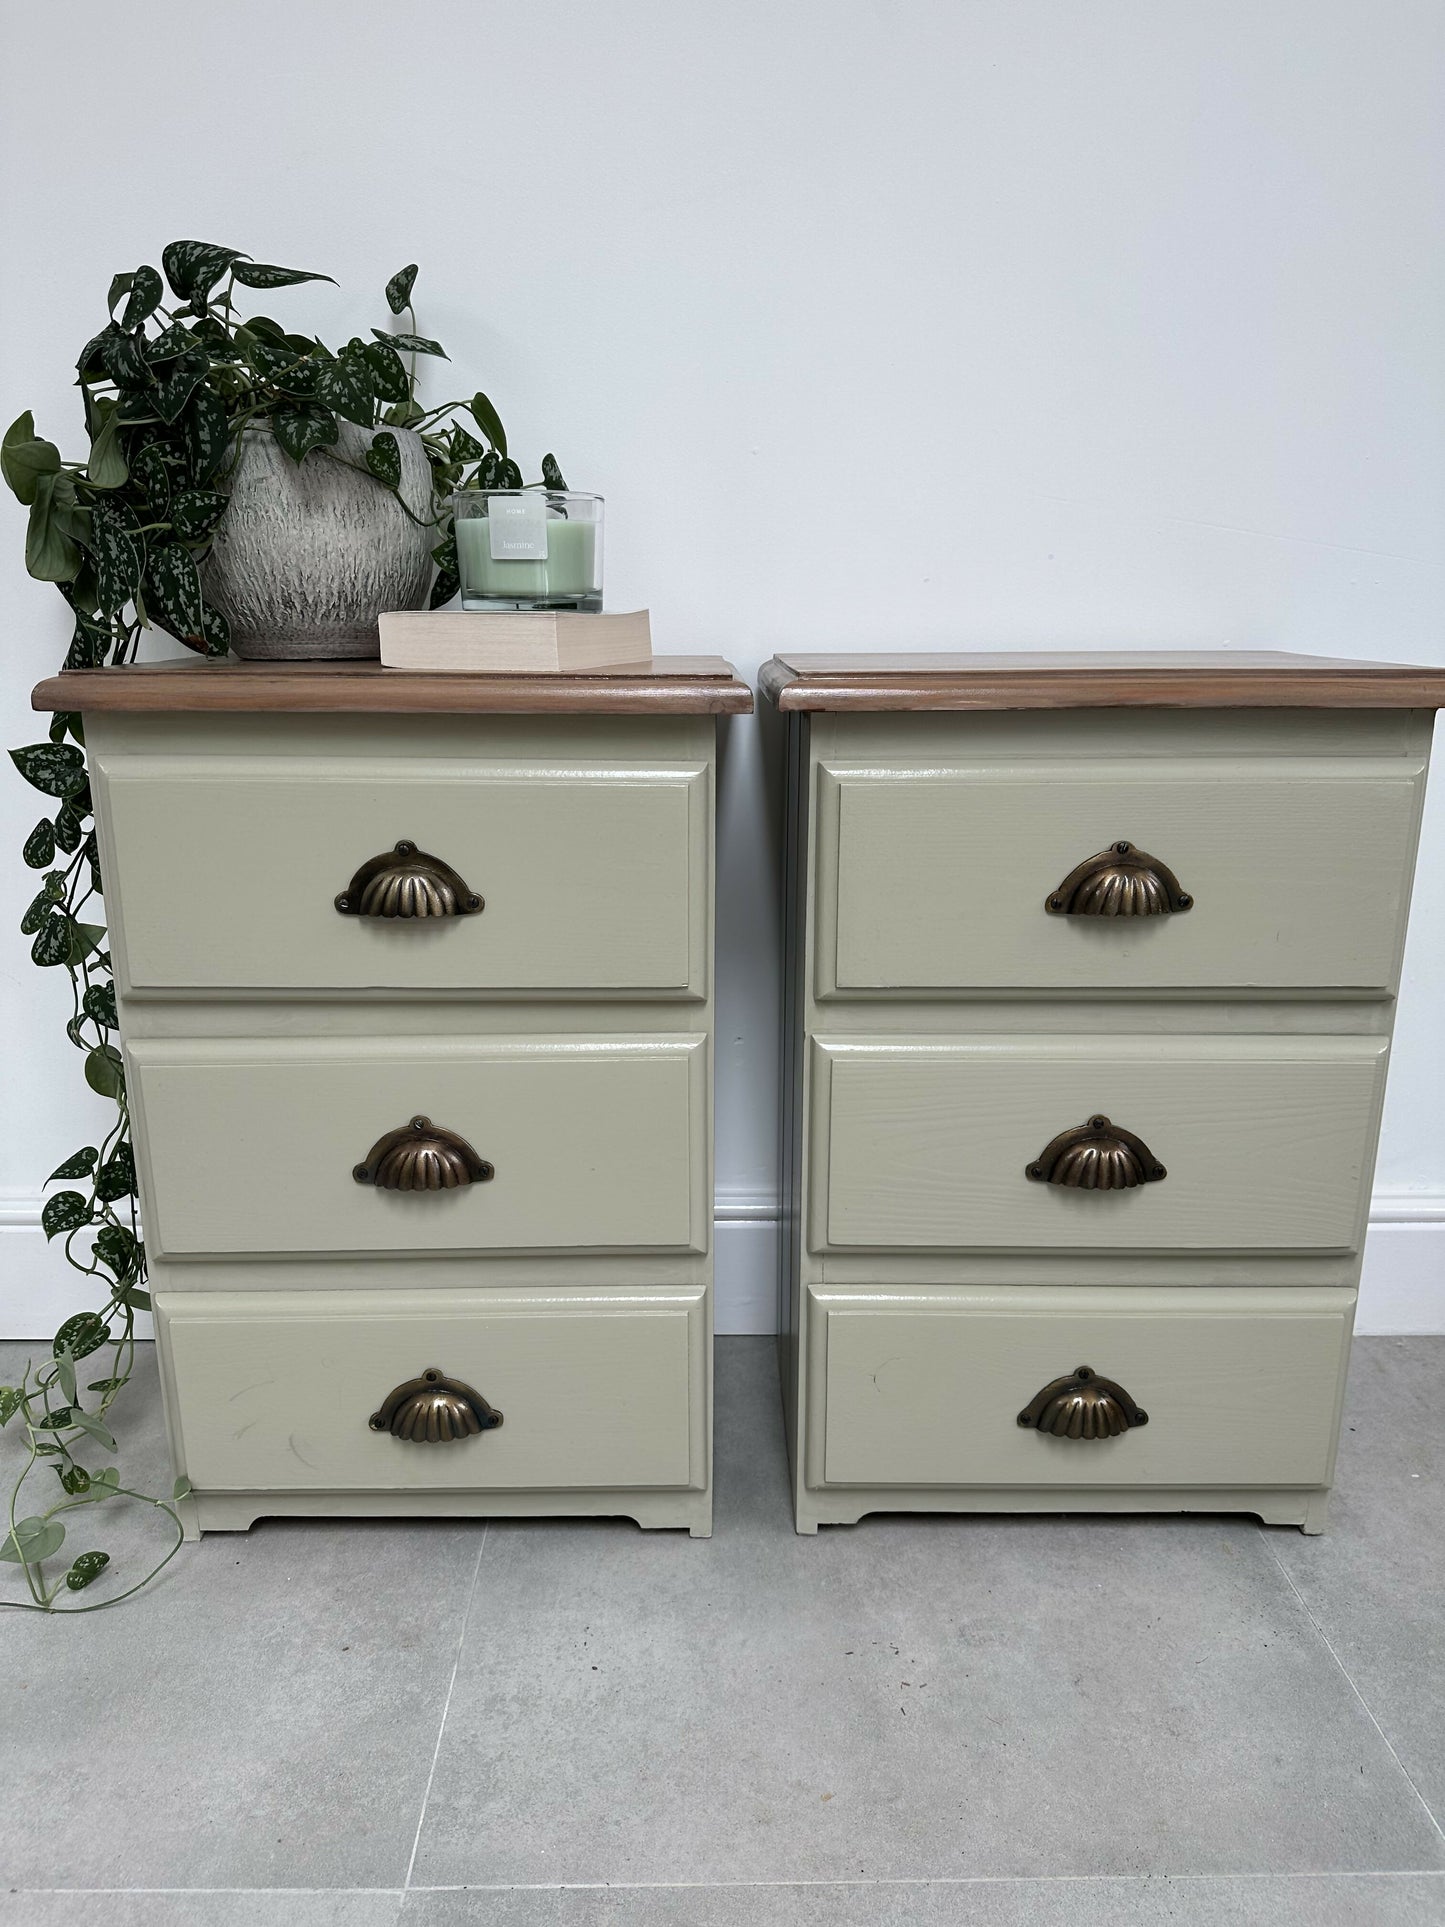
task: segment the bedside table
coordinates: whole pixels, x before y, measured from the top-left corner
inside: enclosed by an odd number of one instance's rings
[[[165,1400],[176,1467],[192,1480],[191,1529],[241,1529],[263,1514],[617,1515],[706,1536],[711,1526],[712,967],[715,717],[750,709],[750,693],[718,659],[670,658],[646,670],[577,677],[420,675],[357,664],[178,663],[62,674],[36,690],[35,707],[80,710],[85,719]]]
[[[887,1511],[1243,1511],[1321,1531],[1330,1487],[1433,717],[1445,700],[1445,671],[1269,654],[778,656],[761,673],[786,792],[782,1365],[798,1531]]]

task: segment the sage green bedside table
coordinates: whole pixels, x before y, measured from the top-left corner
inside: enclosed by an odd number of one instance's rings
[[[1445,700],[1445,671],[1281,654],[778,656],[761,673],[786,815],[782,1359],[797,1529],[805,1533],[875,1511],[1242,1511],[1320,1532],[1330,1488],[1433,717]]]
[[[572,677],[423,675],[353,664],[186,663],[65,673],[37,688],[34,705],[84,713],[166,1407],[176,1468],[193,1482],[189,1530],[242,1529],[264,1514],[627,1515],[645,1526],[711,1532],[712,992],[715,717],[750,710],[751,695],[721,660],[661,657],[648,670]]]

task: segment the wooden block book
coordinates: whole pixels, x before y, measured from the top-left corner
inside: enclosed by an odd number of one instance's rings
[[[649,612],[587,613],[572,611],[445,611],[384,613],[379,620],[381,660],[385,667],[426,672],[496,674],[543,673],[575,674],[652,662]]]

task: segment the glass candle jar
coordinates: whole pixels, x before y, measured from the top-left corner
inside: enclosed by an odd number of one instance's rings
[[[462,606],[469,610],[503,609],[526,610],[559,609],[598,612],[602,607],[602,497],[595,495],[537,488],[510,491],[462,490],[452,496]]]

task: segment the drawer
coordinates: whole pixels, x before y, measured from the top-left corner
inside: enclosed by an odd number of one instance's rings
[[[1352,1250],[1362,1240],[1388,1045],[1378,1037],[1052,1036],[814,1040],[811,1062],[810,1240],[813,1249],[1030,1248],[1194,1250]],[[1167,1175],[1129,1188],[1079,1188],[1026,1175],[1056,1138],[1099,1115],[1134,1136]]]
[[[696,997],[706,996],[710,854],[707,769],[522,769],[409,761],[329,762],[323,771],[283,758],[209,756],[197,761],[124,757],[108,760],[102,785],[120,908],[116,953],[126,989],[476,990],[501,992],[642,991]],[[478,913],[419,917],[343,914],[335,905],[363,864],[394,852],[400,840],[444,862],[484,904]]]
[[[705,1251],[708,1238],[707,1041],[701,1036],[600,1037],[553,1035],[496,1038],[133,1040],[128,1047],[130,1091],[138,1115],[149,1244],[155,1256],[353,1253],[408,1254],[510,1250],[612,1249]],[[493,1176],[443,1189],[393,1189],[355,1176],[381,1141],[419,1116],[458,1138],[493,1169]],[[404,1175],[406,1145],[378,1177]]]
[[[907,770],[820,767],[817,885],[816,992],[819,997],[909,991],[1344,988],[1383,990],[1396,982],[1424,770],[1412,759],[1195,759],[1169,767],[1156,762]],[[1045,903],[1076,867],[1122,839],[1164,863],[1192,902],[1187,910],[1153,915],[1051,914]]]
[[[701,1287],[648,1292],[512,1292],[469,1290],[393,1292],[161,1293],[154,1301],[172,1384],[170,1407],[182,1467],[199,1492],[694,1487],[706,1484],[707,1334],[704,1291]],[[369,1424],[393,1390],[431,1370],[473,1392],[502,1417],[499,1425],[440,1441],[418,1441]],[[457,1410],[458,1394],[440,1384],[421,1388],[419,1417],[434,1399]]]
[[[1348,1290],[1085,1288],[812,1293],[809,1308],[810,1397],[819,1403],[810,1426],[810,1485],[1261,1486],[1324,1485],[1330,1478],[1354,1297]],[[1072,1437],[1020,1425],[1019,1416],[1040,1391],[1083,1365],[1120,1388],[1148,1420],[1112,1436]]]

